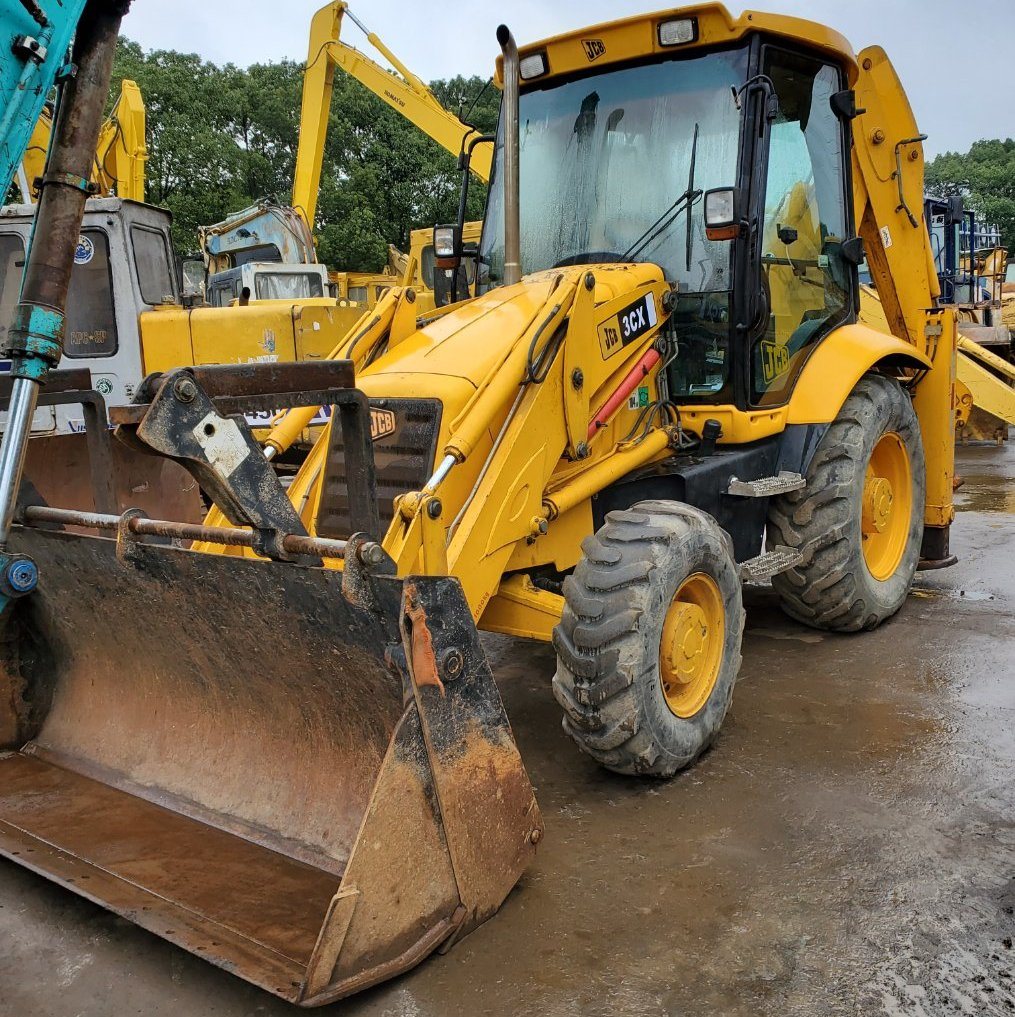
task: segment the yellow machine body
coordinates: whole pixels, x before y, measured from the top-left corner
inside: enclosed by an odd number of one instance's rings
[[[118,418],[125,438],[188,465],[217,500],[203,530],[136,518],[72,519],[116,531],[116,540],[51,529],[64,516],[28,511],[10,546],[40,562],[40,589],[17,604],[0,663],[0,852],[296,1004],[323,1004],[405,970],[490,917],[509,894],[542,836],[541,819],[476,629],[547,640],[576,614],[569,590],[583,565],[618,563],[623,542],[661,541],[674,531],[641,524],[632,504],[667,504],[700,523],[729,590],[696,573],[678,587],[729,616],[720,626],[730,684],[739,665],[743,571],[762,549],[768,500],[749,485],[786,479],[779,465],[789,449],[801,464],[863,380],[888,387],[917,419],[927,477],[922,534],[946,537],[952,514],[956,314],[935,306],[937,281],[922,220],[923,154],[912,112],[890,62],[879,48],[855,54],[838,33],[799,19],[749,12],[735,19],[713,2],[582,29],[521,49],[522,91],[539,94],[618,68],[650,67],[678,53],[722,60],[740,43],[818,55],[848,87],[835,93],[853,140],[836,166],[872,271],[886,318],[884,331],[857,320],[859,295],[820,333],[806,317],[816,304],[766,305],[816,277],[798,258],[759,251],[755,289],[729,292],[757,314],[759,370],[768,384],[755,395],[739,390],[755,348],[729,346],[745,371],[708,390],[692,377],[674,398],[681,370],[727,368],[715,335],[732,336],[736,321],[711,302],[692,324],[708,334],[696,347],[682,288],[634,242],[557,259],[498,277],[492,239],[472,297],[434,309],[410,286],[392,287],[331,346],[323,334],[340,328],[329,306],[228,308],[250,345],[328,357],[346,381],[277,418],[262,445],[197,385],[200,371],[171,372]],[[744,72],[740,97],[724,81],[713,91],[738,150],[759,158],[765,82]],[[226,317],[159,310],[149,317],[151,365],[171,362],[153,346],[160,327],[188,336],[171,356],[197,355]],[[333,415],[286,486],[269,466],[303,437],[324,403]],[[808,245],[807,193],[795,192],[774,237]],[[694,604],[658,601],[672,639],[694,636]],[[616,130],[638,110],[608,113],[606,139],[625,158],[643,153]],[[659,567],[661,555],[613,575],[612,598]],[[657,621],[622,604],[608,620],[620,635]],[[585,143],[594,85],[576,101],[575,144]],[[591,585],[578,614],[602,617],[607,597]],[[824,239],[851,252],[850,287],[860,253],[853,236]],[[605,219],[626,218],[583,179]],[[157,546],[142,538],[186,535],[190,548]],[[377,498],[353,504],[353,490],[367,488],[373,462]],[[612,543],[599,542],[604,517],[626,528]],[[629,661],[615,675],[624,692],[638,677]],[[675,694],[664,719],[673,724],[686,703]],[[371,509],[377,533],[351,529]],[[635,225],[653,230],[656,211],[643,209]],[[499,222],[488,212],[482,245]],[[726,264],[750,248],[728,246]],[[689,209],[701,198],[690,181]]]
[[[443,405],[435,468],[445,455],[457,463],[437,492],[425,489],[400,495],[383,544],[405,576],[419,571],[459,576],[474,618],[484,628],[548,640],[558,619],[563,599],[532,584],[532,577],[545,565],[564,572],[578,560],[581,540],[593,531],[593,501],[605,488],[633,471],[670,457],[676,445],[676,426],[654,427],[636,441],[624,441],[639,415],[624,406],[579,454],[591,415],[654,344],[664,320],[617,356],[607,354],[598,338],[623,308],[650,291],[661,308],[669,288],[660,273],[645,266],[597,266],[544,272],[438,312],[436,319],[405,335],[381,322],[354,347],[338,347],[357,364],[359,387],[373,400],[432,397]],[[742,445],[781,433],[789,426],[831,423],[857,382],[871,370],[918,380],[915,399],[927,458],[927,527],[947,528],[953,517],[953,400],[956,324],[954,311],[934,308],[937,287],[925,224],[910,221],[899,197],[922,209],[923,154],[913,114],[893,68],[882,50],[873,47],[856,57],[837,33],[794,19],[751,12],[733,20],[719,4],[695,8],[699,33],[692,47],[707,47],[761,30],[835,56],[856,89],[858,106],[851,171],[856,223],[884,300],[883,331],[860,321],[835,328],[809,352],[798,378],[781,404],[752,410],[729,405],[679,403],[679,426],[699,435],[706,419],[721,422],[720,445]],[[636,18],[559,37],[520,52],[545,53],[551,75],[565,76],[590,63],[584,42],[593,36],[604,44],[596,65],[662,52],[657,37],[664,15]],[[316,531],[327,442],[321,439],[289,489],[310,532]],[[518,388],[524,357],[535,337],[560,326],[567,332],[546,383]],[[794,191],[788,214],[801,226],[808,209],[807,194]],[[648,404],[658,397],[658,363],[643,379]],[[896,145],[905,152],[901,180],[894,175]],[[583,376],[580,390],[570,380],[576,367]],[[427,510],[439,492],[440,516]],[[401,296],[392,290],[393,317]],[[284,419],[277,442],[286,445]],[[775,320],[775,337],[787,333]],[[781,284],[773,269],[772,290]]]

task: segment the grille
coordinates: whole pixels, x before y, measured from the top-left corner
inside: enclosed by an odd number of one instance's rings
[[[370,399],[371,410],[389,411],[394,414],[394,431],[376,438],[373,443],[381,532],[375,536],[382,538],[393,517],[393,499],[398,495],[420,489],[432,473],[439,433],[442,405],[438,399]],[[337,439],[333,447],[334,453],[327,463],[316,532],[322,537],[343,539],[351,535],[346,464],[343,444]],[[385,414],[375,414],[386,426],[391,419]]]

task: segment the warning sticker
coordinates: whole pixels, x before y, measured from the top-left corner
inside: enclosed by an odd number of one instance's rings
[[[90,263],[93,259],[95,251],[93,242],[87,237],[80,234],[75,250],[74,257],[74,263],[78,265],[84,265]]]

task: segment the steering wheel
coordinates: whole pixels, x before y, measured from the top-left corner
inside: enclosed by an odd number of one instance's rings
[[[591,251],[577,254],[563,259],[554,264],[551,268],[559,268],[585,264],[606,263],[625,263],[630,260],[622,253],[611,251]]]

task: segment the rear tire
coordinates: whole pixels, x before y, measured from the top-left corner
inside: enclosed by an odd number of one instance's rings
[[[744,617],[740,582],[729,538],[712,517],[683,503],[645,500],[626,511],[611,512],[601,529],[583,542],[584,556],[564,585],[565,609],[553,635],[558,662],[552,690],[564,711],[563,727],[580,748],[607,768],[620,773],[668,777],[692,763],[713,742],[729,708],[740,663]]]
[[[906,599],[919,562],[926,494],[925,461],[918,421],[910,398],[896,381],[873,375],[861,378],[822,439],[806,472],[806,488],[771,499],[766,544],[787,546],[801,551],[804,559],[792,569],[773,578],[772,583],[788,616],[822,630],[852,632],[873,628],[897,612]]]

